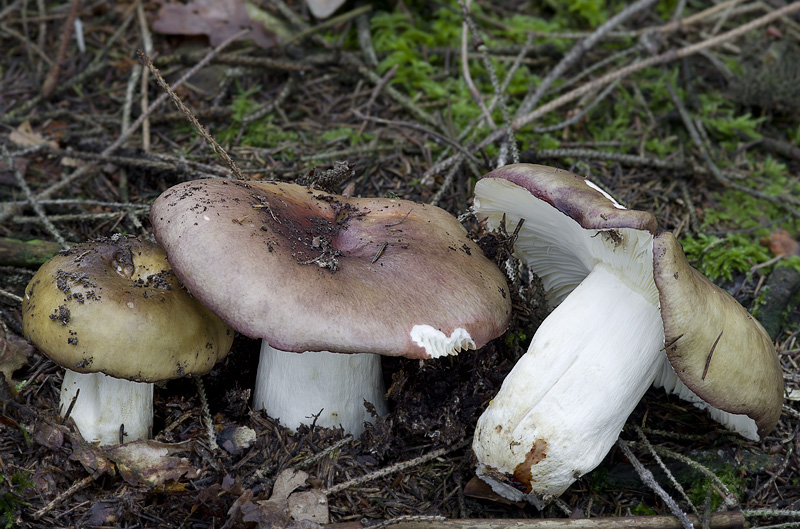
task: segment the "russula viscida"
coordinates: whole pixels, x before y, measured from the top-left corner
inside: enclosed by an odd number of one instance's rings
[[[459,350],[479,348],[505,330],[511,311],[504,275],[482,253],[455,218],[440,208],[404,200],[348,198],[290,183],[201,180],[182,183],[164,192],[152,205],[151,220],[156,238],[164,247],[175,272],[191,292],[232,327],[247,336],[264,339],[254,403],[291,428],[310,422],[324,408],[315,423],[322,426],[342,426],[348,431],[359,433],[370,416],[363,407],[364,400],[384,410],[378,354],[423,359],[456,354]],[[306,351],[315,352],[319,360],[304,362]]]
[[[66,369],[61,390],[61,415],[65,414],[75,399],[70,414],[86,441],[107,445],[119,443],[122,435],[126,441],[148,438],[151,434],[153,382],[206,373],[229,351],[233,338],[233,331],[188,293],[172,272],[163,250],[155,243],[131,237],[115,236],[78,244],[47,261],[36,273],[26,288],[22,306],[24,334],[41,352]]]
[[[541,278],[549,304],[555,308],[538,329],[529,346],[479,420],[472,445],[479,461],[478,474],[503,496],[515,500],[526,499],[539,508],[599,464],[615,442],[629,414],[656,378],[668,389],[706,407],[717,407],[715,415],[728,427],[753,440],[765,434],[777,424],[782,402],[782,375],[773,344],[761,326],[733,298],[690,267],[671,233],[656,235],[657,220],[646,212],[627,210],[586,179],[562,170],[527,163],[503,166],[487,175],[476,184],[474,210],[492,228],[498,227],[504,214],[511,227],[525,219],[515,243],[515,255]]]

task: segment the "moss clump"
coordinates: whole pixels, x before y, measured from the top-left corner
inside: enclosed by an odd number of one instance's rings
[[[21,499],[21,494],[25,489],[32,488],[34,485],[30,479],[28,473],[16,471],[10,477],[4,476],[0,483],[0,523],[4,524],[5,529],[9,529],[14,527],[14,523],[17,512],[23,507],[29,504]]]
[[[734,276],[738,274],[747,274],[754,265],[767,261],[771,258],[769,251],[759,243],[741,234],[727,233],[724,238],[702,234],[686,237],[682,242],[684,251],[689,261],[702,273],[713,281],[719,280],[732,281]]]
[[[725,463],[721,468],[715,469],[714,474],[733,494],[739,497],[746,488],[747,482],[746,476],[740,474],[734,466],[729,463]],[[687,495],[694,505],[703,505],[705,504],[708,491],[717,486],[714,481],[706,477],[702,477],[692,482],[686,490]],[[716,510],[723,501],[717,493],[712,493],[711,498],[711,507],[712,511]]]

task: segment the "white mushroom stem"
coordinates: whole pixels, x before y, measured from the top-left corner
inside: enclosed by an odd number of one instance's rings
[[[120,444],[120,426],[124,425],[124,435],[123,440],[127,442],[150,437],[153,420],[153,384],[134,382],[108,376],[102,373],[80,373],[66,369],[61,389],[60,404],[60,413],[63,417],[75,398],[75,402],[70,412],[70,416],[75,422],[84,439],[88,442],[103,445]]]
[[[504,497],[516,500],[526,499],[540,508],[549,500],[561,494],[579,477],[595,468],[614,444],[627,418],[653,381],[663,356],[664,334],[655,289],[630,284],[616,270],[600,263],[544,321],[533,338],[529,348],[507,377],[498,393],[479,420],[474,438],[473,449],[478,459],[478,474]]]
[[[344,431],[357,437],[363,432],[365,422],[374,422],[374,419],[364,406],[364,400],[374,405],[378,415],[384,415],[387,411],[380,356],[368,353],[356,354],[342,354],[327,352],[312,352],[298,353],[281,351],[271,346],[263,339],[254,394],[254,408],[263,409],[272,417],[277,419],[286,427],[296,429],[302,424],[311,424],[319,413],[315,425],[326,427],[343,427]]]
[[[700,409],[708,411],[711,418],[728,429],[737,433],[750,440],[759,441],[758,428],[755,421],[746,415],[730,413],[719,409],[707,403],[690,390],[678,377],[669,361],[665,355],[652,385],[657,388],[662,387],[667,393],[677,395],[682,399],[690,402]]]

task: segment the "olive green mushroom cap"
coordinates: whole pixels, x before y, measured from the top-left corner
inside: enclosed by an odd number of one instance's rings
[[[174,275],[163,251],[157,244],[131,237],[114,236],[81,243],[52,258],[39,269],[26,288],[22,306],[24,335],[55,362],[70,370],[85,373],[101,372],[113,377],[140,382],[150,382],[208,372],[217,361],[226,355],[232,345],[233,333],[228,326],[191,296]]]
[[[746,415],[755,421],[759,436],[763,438],[778,422],[782,407],[783,395],[783,383],[782,372],[775,348],[769,336],[758,321],[731,296],[689,265],[680,245],[671,233],[667,232],[654,237],[654,279],[659,292],[667,355],[669,361],[680,380],[701,399],[720,410],[735,414]]]
[[[332,351],[342,353],[370,352],[383,355],[428,358],[480,347],[506,330],[510,314],[510,301],[504,276],[473,242],[456,218],[437,207],[403,200],[348,198],[290,183],[218,180],[200,180],[182,183],[166,191],[154,202],[150,215],[155,237],[165,249],[177,275],[194,295],[235,329],[248,336],[267,340],[272,346],[285,351]]]

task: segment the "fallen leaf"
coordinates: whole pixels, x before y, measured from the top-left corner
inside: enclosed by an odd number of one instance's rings
[[[279,500],[287,500],[290,494],[300,487],[304,485],[309,476],[306,472],[292,468],[287,468],[280,472],[276,477],[270,501]]]
[[[286,528],[290,522],[290,518],[288,508],[286,501],[271,501],[269,500],[256,503],[248,502],[241,505],[242,522],[253,522],[257,523],[257,529],[279,529]]]
[[[70,437],[73,451],[69,458],[78,461],[95,479],[106,472],[111,475],[115,474],[114,464],[109,460],[106,453],[100,448],[84,441],[75,427],[76,433]]]
[[[195,35],[207,35],[212,46],[217,46],[246,27],[252,29],[240,39],[252,39],[255,44],[262,48],[270,48],[277,45],[277,39],[274,34],[266,30],[263,24],[253,23],[242,0],[196,0],[187,4],[176,4],[172,3],[162,5],[152,26],[154,31],[166,34]]]
[[[87,526],[93,527],[98,526],[114,526],[119,520],[122,510],[118,502],[108,502],[100,501],[93,504],[81,519],[81,522]]]
[[[769,237],[761,240],[762,244],[768,247],[771,252],[776,256],[785,255],[787,256],[800,255],[800,245],[791,236],[786,230],[781,229],[770,233]]]
[[[522,508],[527,503],[523,502],[516,502],[505,498],[494,492],[489,484],[485,482],[475,475],[465,486],[464,491],[464,495],[468,497],[493,501],[499,503],[510,505],[515,505]]]
[[[10,332],[6,333],[0,328],[0,372],[12,388],[16,385],[12,380],[12,376],[15,371],[25,365],[28,357],[33,351],[33,347],[28,344],[24,339]]]
[[[167,480],[177,480],[182,477],[193,478],[197,476],[197,471],[186,458],[177,457],[173,454],[183,453],[191,450],[192,441],[173,444],[147,440],[138,440],[126,444],[106,447],[105,450],[109,457],[115,464],[123,479],[132,485],[146,485],[150,487],[162,486]]]
[[[12,131],[9,136],[9,140],[19,146],[24,147],[33,147],[45,143],[50,147],[54,149],[58,148],[57,142],[50,140],[46,140],[41,134],[34,132],[29,121],[25,121]]]
[[[288,504],[290,516],[295,520],[299,521],[304,520],[312,521],[321,524],[325,524],[329,523],[329,513],[327,497],[321,490],[310,490],[308,491],[292,493],[288,499]]]
[[[50,424],[44,421],[36,423],[33,438],[39,444],[53,450],[59,450],[62,446],[64,442],[64,435],[62,431]]]

